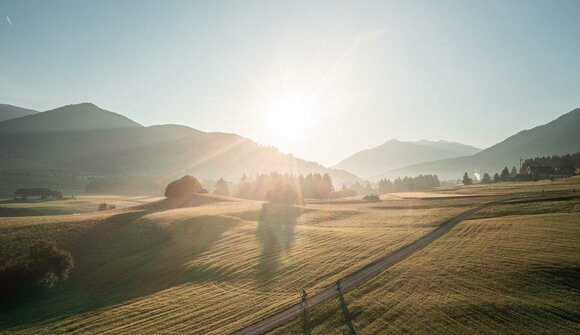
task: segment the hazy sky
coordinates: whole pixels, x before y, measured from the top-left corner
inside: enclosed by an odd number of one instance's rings
[[[78,102],[92,102],[103,108],[125,115],[145,125],[179,123],[206,131],[234,132],[294,154],[329,165],[359,150],[375,146],[391,138],[408,140],[447,139],[485,148],[518,131],[544,123],[580,105],[580,1],[240,1],[1,1],[0,6],[0,102],[41,110]],[[271,123],[272,110],[282,103],[301,110],[279,121],[297,128],[296,117],[308,127],[299,132],[289,132]]]

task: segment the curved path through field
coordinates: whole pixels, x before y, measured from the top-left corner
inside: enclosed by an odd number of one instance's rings
[[[478,211],[493,206],[501,201],[494,201],[469,210],[450,220],[442,224],[436,229],[410,244],[400,249],[393,253],[365,266],[353,273],[341,279],[341,287],[343,292],[349,291],[356,286],[363,283],[393,265],[399,262],[418,250],[426,246],[450,230],[456,225]],[[231,335],[262,334],[272,330],[281,325],[294,319],[300,315],[302,311],[300,302],[284,309],[242,329],[236,331]],[[333,285],[321,291],[310,296],[307,301],[308,308],[311,308],[338,296],[337,288]]]

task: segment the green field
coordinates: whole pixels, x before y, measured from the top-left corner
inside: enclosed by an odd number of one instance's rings
[[[516,183],[476,189],[440,190],[437,194],[480,194],[484,197],[430,197],[424,194],[410,199],[387,195],[381,202],[369,203],[353,200],[312,203],[293,209],[265,206],[260,202],[206,195],[181,202],[118,198],[118,209],[90,214],[79,209],[93,206],[92,200],[75,208],[81,214],[8,217],[0,218],[0,261],[21,253],[37,238],[49,238],[70,250],[75,259],[75,267],[68,281],[42,296],[33,297],[0,314],[0,333],[181,333],[222,334],[236,330],[298,301],[300,289],[316,292],[365,265],[419,238],[450,218],[488,201],[509,197],[509,187],[522,194]],[[578,224],[580,216],[578,199],[566,199],[560,201],[506,204],[484,210],[472,220],[462,222],[448,234],[345,296],[354,317],[354,325],[359,333],[409,332],[414,333],[462,333],[474,328],[483,333],[530,332],[540,325],[559,334],[578,330],[578,285],[571,278],[578,278],[580,234]],[[317,334],[347,332],[338,303],[334,301],[312,309],[309,322]],[[580,179],[542,185],[553,194],[574,195],[574,188],[580,189]],[[279,329],[275,333],[300,333],[302,329],[299,319]]]

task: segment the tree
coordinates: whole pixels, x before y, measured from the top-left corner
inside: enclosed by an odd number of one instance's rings
[[[0,265],[0,305],[12,302],[14,298],[23,292],[41,288],[52,288],[60,281],[68,279],[70,272],[74,265],[73,258],[69,251],[61,248],[55,243],[47,240],[43,240],[33,243],[26,255],[8,260],[4,265]]]
[[[285,184],[279,183],[269,191],[265,194],[265,199],[272,203],[283,204],[296,204],[298,198],[296,192],[292,188]]]
[[[41,240],[32,245],[29,250],[28,259],[28,267],[32,273],[32,277],[37,278],[37,283],[41,286],[50,288],[54,286],[58,280],[65,280],[69,278],[70,271],[73,266],[73,256],[66,250],[59,248],[56,243],[45,240]]]
[[[104,211],[108,209],[108,204],[106,203],[101,203],[100,205],[99,203],[98,210],[99,211]]]
[[[493,179],[493,181],[497,183],[498,182],[500,181],[500,177],[498,173],[495,173]]]
[[[508,181],[510,176],[509,173],[509,169],[508,171],[507,165],[501,172],[500,177],[503,182]]]
[[[226,182],[223,178],[221,178],[216,182],[215,187],[214,194],[226,196],[230,196],[230,192],[228,186]]]
[[[194,176],[187,175],[177,180],[173,181],[166,186],[165,196],[169,198],[173,198],[193,195],[197,193],[206,193],[201,184]]]
[[[470,178],[469,177],[467,172],[466,171],[463,177],[462,181],[464,185],[471,185],[473,182],[474,181]]]
[[[491,183],[491,179],[490,175],[486,172],[486,174],[485,172],[482,178],[481,183],[486,184],[487,184]]]
[[[516,166],[512,167],[510,174],[511,179],[512,178],[515,178],[516,177],[518,173],[516,167],[514,167]]]

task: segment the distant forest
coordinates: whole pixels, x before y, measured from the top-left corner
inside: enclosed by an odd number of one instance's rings
[[[565,166],[580,167],[580,152],[578,153],[568,154],[561,156],[556,155],[544,157],[538,157],[530,159],[526,159],[522,164],[520,171],[521,174],[528,168],[526,167],[545,166],[551,167],[553,168]]]
[[[398,178],[393,181],[387,179],[383,179],[379,180],[378,185],[378,195],[389,193],[398,192],[421,191],[431,190],[435,188],[441,186],[437,175],[420,175],[416,177],[410,177]]]
[[[393,181],[386,179],[382,179],[377,182],[356,182],[348,187],[344,184],[336,190],[329,174],[322,174],[316,173],[305,175],[282,174],[274,172],[269,174],[259,174],[255,176],[244,176],[236,183],[227,182],[222,178],[216,181],[208,180],[202,180],[203,187],[216,194],[255,200],[263,200],[267,193],[279,185],[287,185],[297,192],[299,200],[308,199],[322,199],[341,198],[359,195],[378,195],[395,192],[421,191],[430,190],[440,186],[438,175],[420,175],[416,177],[410,177],[398,178]],[[138,177],[118,177],[116,178],[107,178],[94,180],[86,186],[85,192],[91,194],[156,195],[160,195],[165,184],[156,178]]]
[[[259,200],[263,200],[267,193],[279,184],[288,185],[295,190],[299,197],[303,199],[325,199],[338,196],[335,191],[331,178],[327,173],[323,175],[316,173],[317,174],[299,175],[299,176],[287,174],[272,173],[270,174],[260,174],[252,178],[244,175],[234,189],[233,195],[236,197]]]

